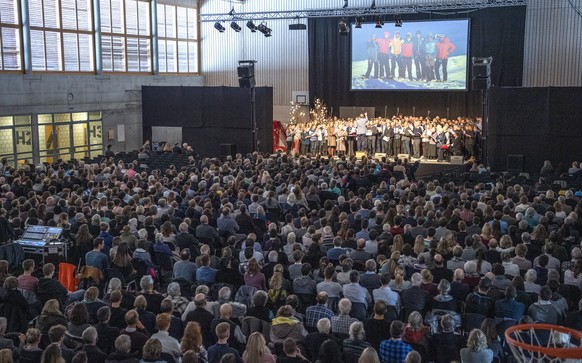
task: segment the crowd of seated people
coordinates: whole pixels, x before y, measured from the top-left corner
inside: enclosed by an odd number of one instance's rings
[[[391,177],[397,163],[370,160],[312,158],[255,154],[224,159],[193,159],[189,167],[128,174],[123,164],[109,161],[99,165],[61,163],[48,170],[13,169],[0,178],[0,249],[11,244],[30,225],[62,226],[71,242],[69,260],[81,268],[79,285],[57,278],[59,266],[12,255],[0,257],[0,362],[212,362],[345,362],[380,363],[405,362],[509,362],[513,360],[503,334],[507,327],[520,323],[548,323],[582,330],[582,252],[580,245],[582,202],[570,191],[541,190],[538,185],[506,185],[498,180],[480,184],[406,180]]]

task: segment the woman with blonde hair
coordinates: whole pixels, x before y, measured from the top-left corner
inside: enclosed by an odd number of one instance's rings
[[[20,361],[40,362],[42,355],[43,351],[39,347],[41,336],[41,332],[37,329],[33,328],[29,328],[26,332],[25,337],[23,342],[18,350]]]
[[[249,337],[247,341],[246,349],[242,356],[243,363],[275,363],[276,359],[270,352],[266,344],[266,342],[261,332],[253,332]]]
[[[467,347],[461,349],[460,354],[462,363],[491,363],[493,360],[493,351],[487,347],[487,340],[485,334],[479,329],[473,329],[470,333],[467,342]]]
[[[14,362],[13,358],[13,354],[11,350],[6,348],[7,349],[4,349],[0,350],[0,362],[7,363],[12,363]]]
[[[438,294],[438,290],[436,284],[432,282],[434,278],[430,270],[425,268],[421,270],[420,274],[422,279],[421,285],[420,287],[428,292],[433,296],[435,296]]]
[[[400,252],[402,249],[404,245],[404,241],[401,235],[396,235],[393,240],[393,243],[390,250],[391,253],[396,251]]]
[[[267,305],[270,307],[273,307],[277,309],[284,303],[291,288],[291,285],[288,280],[283,277],[284,268],[282,264],[277,264],[273,270],[273,275],[269,282],[269,288],[267,292],[268,297],[268,301]]]
[[[489,242],[493,237],[494,239],[492,228],[490,224],[489,223],[485,223],[482,228],[481,234],[480,235],[481,241],[487,248],[489,243]]]
[[[419,257],[418,256],[426,251],[424,243],[424,237],[421,235],[420,235],[415,238],[414,246],[413,250],[415,257]]]
[[[358,361],[358,363],[380,363],[380,360],[377,352],[373,347],[369,347],[365,349],[364,349]]]
[[[399,266],[394,270],[393,278],[390,282],[389,285],[390,288],[395,291],[401,291],[407,289],[411,287],[411,282],[407,280],[404,279],[405,275],[405,268],[401,266]]]
[[[42,311],[40,315],[36,321],[35,327],[40,330],[42,334],[47,334],[51,327],[56,325],[60,325],[67,326],[68,322],[66,318],[60,310],[60,302],[56,299],[51,299],[46,301],[43,307]]]
[[[181,349],[183,353],[189,351],[193,351],[196,355],[198,362],[207,362],[208,358],[206,349],[203,345],[203,340],[201,330],[199,323],[194,321],[189,321],[184,330],[184,334],[181,341]]]

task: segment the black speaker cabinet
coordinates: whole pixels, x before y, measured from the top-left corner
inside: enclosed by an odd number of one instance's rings
[[[254,66],[252,65],[240,65],[242,66],[238,66],[237,69],[238,77],[243,77],[247,78],[255,76],[254,75]]]
[[[483,78],[490,77],[491,73],[491,63],[480,63],[476,64],[473,64],[473,69],[472,67],[473,73],[473,78]]]
[[[242,88],[250,88],[255,87],[256,83],[255,78],[253,77],[242,77],[240,78],[239,79],[239,86]]]
[[[223,157],[229,156],[233,156],[233,158],[236,154],[236,144],[224,143],[222,144],[220,144],[220,155]]]
[[[521,172],[523,171],[524,161],[524,155],[507,155],[507,171],[512,172]]]
[[[490,88],[491,86],[491,80],[490,76],[485,78],[473,78],[472,81],[472,89],[475,90],[486,90]]]

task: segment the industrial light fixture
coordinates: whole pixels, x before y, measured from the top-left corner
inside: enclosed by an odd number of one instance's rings
[[[295,20],[293,23],[289,24],[289,30],[305,30],[307,29],[307,25],[302,23],[300,23],[300,19],[298,15],[297,17],[296,15]]]
[[[379,16],[376,20],[376,23],[375,28],[383,28],[381,27],[385,24],[384,23],[380,17]]]
[[[376,5],[375,0],[373,0],[371,5],[370,8],[371,9],[375,9],[376,7]]]
[[[344,0],[344,4],[343,7],[344,9],[348,7],[348,0]]]
[[[262,22],[264,23],[259,24],[257,28],[265,37],[270,37],[271,35],[272,29],[268,28],[266,25],[266,23]]]
[[[338,26],[340,35],[345,35],[349,34],[350,30],[350,28],[347,20],[345,19],[347,18],[343,18],[339,21]]]
[[[220,32],[221,33],[223,33],[225,31],[225,27],[219,22],[217,22],[214,24],[214,28]]]
[[[358,29],[362,28],[362,18],[358,17],[357,17],[355,19],[355,28],[359,28]]]
[[[238,33],[239,32],[243,29],[234,21],[232,21],[230,25],[230,26],[234,31]]]
[[[233,6],[229,13],[229,16],[234,16],[235,12],[234,8]]]
[[[402,27],[403,23],[402,19],[400,15],[396,15],[395,22],[395,27]]]
[[[257,31],[257,26],[250,20],[246,23],[246,27],[250,29],[253,33]]]

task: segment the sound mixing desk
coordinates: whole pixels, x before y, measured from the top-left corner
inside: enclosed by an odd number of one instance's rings
[[[31,255],[42,256],[43,263],[48,262],[58,262],[61,260],[66,261],[67,257],[67,242],[61,239],[63,232],[63,228],[59,227],[39,226],[29,226],[20,239],[15,242],[21,245],[25,253]]]

